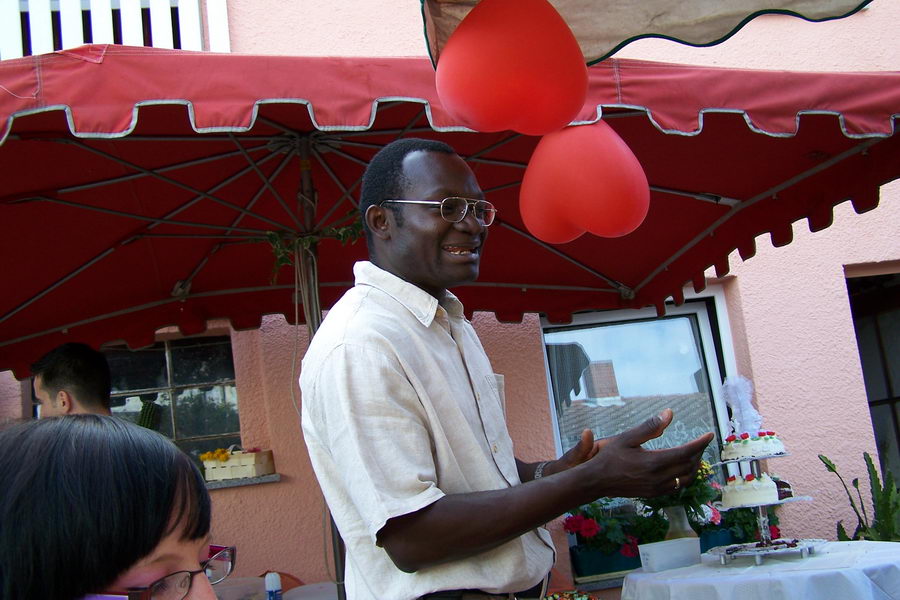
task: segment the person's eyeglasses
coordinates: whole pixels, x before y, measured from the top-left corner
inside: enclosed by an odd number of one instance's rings
[[[201,564],[201,569],[193,571],[188,570],[178,571],[167,575],[157,580],[146,587],[132,588],[126,591],[103,594],[90,594],[80,600],[183,600],[190,591],[194,577],[199,574],[204,574],[212,585],[219,583],[227,577],[233,570],[235,562],[236,548],[232,546],[225,546],[209,545],[209,558]]]
[[[441,200],[423,200],[389,199],[381,201],[380,205],[388,203],[432,205],[440,205],[440,214],[443,219],[452,223],[459,223],[465,218],[470,208],[477,221],[486,226],[490,226],[494,221],[497,211],[493,204],[484,200],[455,197],[448,197]]]

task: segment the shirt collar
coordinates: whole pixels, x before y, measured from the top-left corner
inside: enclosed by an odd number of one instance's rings
[[[424,326],[429,327],[434,319],[438,306],[442,306],[451,318],[458,318],[463,316],[463,306],[456,296],[447,290],[444,297],[440,302],[434,297],[418,287],[406,281],[368,261],[360,261],[355,264],[353,269],[356,285],[367,285],[378,289],[389,295],[400,303],[416,317]]]

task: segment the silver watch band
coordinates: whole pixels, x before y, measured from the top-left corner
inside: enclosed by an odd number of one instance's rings
[[[539,463],[535,469],[533,477],[534,480],[540,479],[543,475],[543,470],[546,465],[552,461],[546,461]]]

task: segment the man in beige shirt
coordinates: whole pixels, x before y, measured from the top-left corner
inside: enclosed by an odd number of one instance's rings
[[[516,460],[503,417],[501,394],[487,357],[457,298],[447,288],[476,280],[488,228],[495,215],[467,164],[446,145],[433,141],[406,139],[389,144],[372,160],[364,178],[361,204],[371,261],[355,265],[355,285],[330,311],[305,355],[301,374],[303,431],[314,469],[347,549],[346,587],[350,600],[391,600],[537,597],[556,556],[553,545],[542,525],[569,509],[602,496],[654,496],[690,482],[712,433],[670,450],[646,451],[639,444],[660,435],[671,419],[670,410],[619,436],[597,441],[585,430],[580,443],[558,460],[532,464]]]

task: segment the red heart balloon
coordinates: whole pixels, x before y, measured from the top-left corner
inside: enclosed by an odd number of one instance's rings
[[[586,231],[602,237],[621,237],[633,231],[643,222],[649,208],[649,187],[645,173],[631,150],[609,125],[602,121],[592,125],[570,127],[544,136],[535,148],[525,172],[520,193],[520,211],[526,228],[534,235],[545,242],[558,244],[574,240]]]
[[[436,87],[443,106],[455,118],[477,131],[493,131],[512,130],[529,135],[542,135],[566,126],[578,115],[586,98],[588,79],[583,55],[577,41],[565,21],[547,0],[483,0],[474,7],[449,38],[440,56],[436,71]]]

